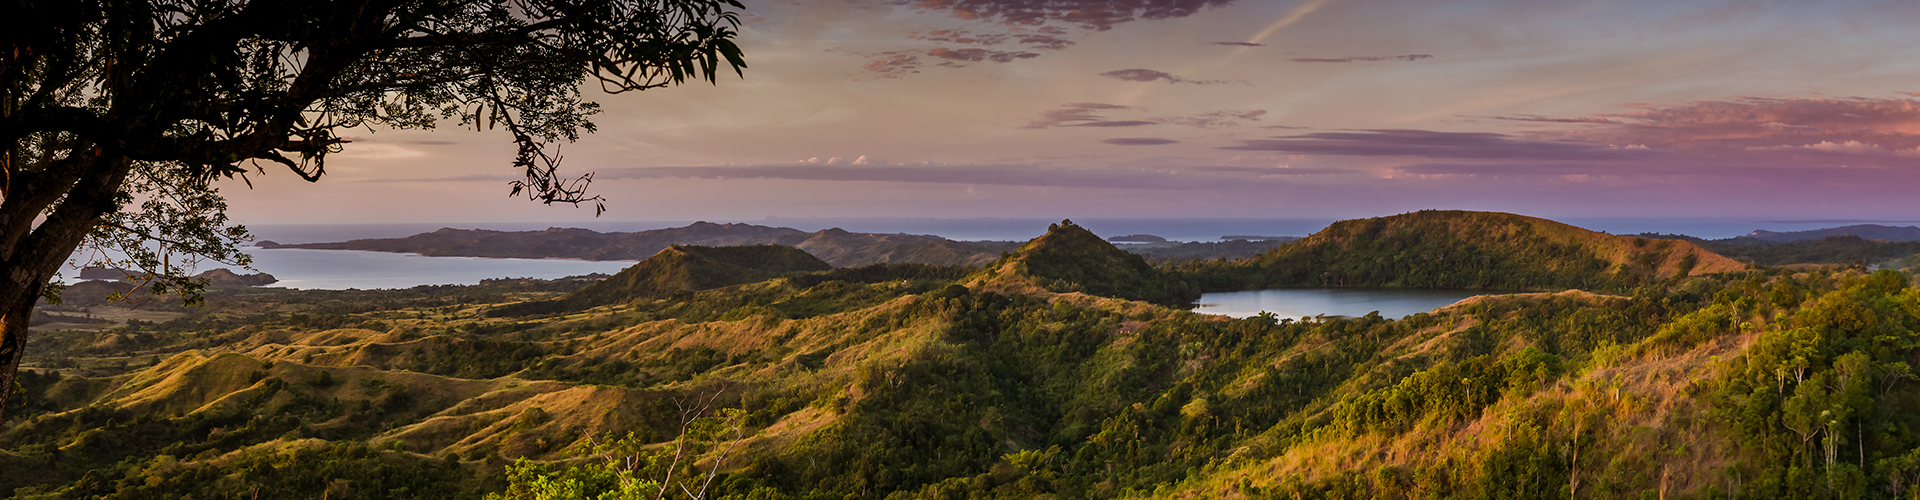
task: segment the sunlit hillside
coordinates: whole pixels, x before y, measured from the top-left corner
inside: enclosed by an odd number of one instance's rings
[[[1920,295],[1910,271],[1854,266],[1748,267],[1683,241],[1614,236],[1507,214],[1424,212],[1347,223],[1252,259],[1156,268],[1069,221],[981,269],[898,263],[836,269],[790,247],[674,247],[606,281],[496,280],[477,286],[361,291],[305,291],[222,286],[206,303],[139,320],[37,331],[28,355],[29,370],[0,438],[0,487],[19,497],[202,498],[530,498],[567,488],[584,498],[625,487],[705,489],[708,498],[1908,498],[1920,469],[1920,406],[1911,362],[1920,351]],[[1228,318],[1184,310],[1197,291],[1293,284],[1303,276],[1337,285],[1492,288],[1499,292],[1408,317]],[[109,317],[101,304],[58,314]]]

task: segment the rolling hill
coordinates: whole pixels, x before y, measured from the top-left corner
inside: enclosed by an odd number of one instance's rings
[[[1340,221],[1313,235],[1248,260],[1222,263],[1197,263],[1180,268],[1208,290],[1234,290],[1293,286],[1388,287],[1499,289],[1617,289],[1679,277],[1743,270],[1747,266],[1703,249],[1690,242],[1603,234],[1548,220],[1503,213],[1454,211],[1422,211],[1394,216]]]
[[[1122,250],[1086,229],[1066,220],[1049,226],[1049,231],[989,265],[970,280],[972,286],[998,290],[1023,291],[1039,289],[1054,293],[1082,292],[1091,295],[1174,305],[1191,304],[1200,294],[1190,286],[1149,265],[1142,256]]]
[[[466,498],[547,484],[596,491],[610,482],[569,482],[616,464],[640,482],[715,477],[707,498],[1908,498],[1920,465],[1920,385],[1908,364],[1920,354],[1920,292],[1905,273],[1848,268],[1711,270],[1723,265],[1674,243],[1611,237],[1505,214],[1429,213],[1337,224],[1302,247],[1281,249],[1248,266],[1339,249],[1348,258],[1315,261],[1339,271],[1401,253],[1447,249],[1447,262],[1478,259],[1531,276],[1633,281],[1630,293],[1570,291],[1483,296],[1406,318],[1232,319],[1134,300],[1179,295],[1174,279],[1067,221],[979,271],[899,264],[827,270],[790,248],[699,249],[658,256],[658,279],[637,273],[592,296],[657,295],[559,315],[495,317],[487,311],[565,297],[550,284],[523,282],[396,291],[296,291],[231,288],[214,292],[206,309],[167,323],[36,334],[0,445],[0,488],[19,497],[202,498]],[[756,272],[781,277],[706,289]]]

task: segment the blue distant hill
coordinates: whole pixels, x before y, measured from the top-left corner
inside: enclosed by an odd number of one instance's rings
[[[1910,226],[1891,226],[1872,224],[1858,224],[1831,228],[1804,231],[1778,232],[1762,230],[1756,230],[1748,234],[1747,237],[1774,242],[1784,242],[1814,240],[1835,236],[1856,236],[1864,239],[1894,242],[1920,241],[1920,227]]]

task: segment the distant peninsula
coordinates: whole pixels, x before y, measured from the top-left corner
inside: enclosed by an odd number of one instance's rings
[[[1000,259],[1002,253],[1019,249],[1023,241],[955,241],[932,235],[861,233],[834,228],[811,232],[790,228],[738,223],[699,222],[681,227],[631,232],[602,232],[578,228],[551,228],[535,231],[505,231],[444,228],[401,238],[360,239],[338,242],[283,244],[272,241],[256,242],[258,248],[374,251],[452,257],[608,260],[644,260],[674,245],[729,246],[774,244],[795,247],[835,267],[855,267],[873,264],[920,264],[977,267]],[[1123,249],[1160,263],[1227,258],[1246,258],[1268,252],[1298,238],[1288,237],[1262,240],[1201,243],[1176,243],[1149,234],[1120,238],[1138,240]]]
[[[632,232],[601,232],[577,228],[552,228],[536,231],[503,231],[448,228],[401,238],[359,239],[341,242],[286,244],[264,241],[257,246],[270,249],[282,248],[371,251],[441,256],[504,258],[554,258],[592,260],[643,260],[674,245],[729,246],[773,244],[796,247],[838,268],[881,263],[911,263],[976,266],[998,259],[1000,252],[1016,247],[1018,243],[975,243],[954,241],[930,235],[855,233],[835,228],[810,233],[796,229],[739,223],[701,222],[682,227]]]
[[[1781,232],[1762,230],[1756,230],[1748,234],[1747,237],[1774,242],[1786,242],[1816,240],[1834,236],[1856,236],[1864,239],[1894,242],[1920,241],[1920,227],[1910,226],[1891,226],[1875,224],[1856,224],[1838,227],[1803,231]]]

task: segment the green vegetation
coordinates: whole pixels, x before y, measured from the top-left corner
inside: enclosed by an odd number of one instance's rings
[[[1873,241],[1849,234],[1815,239],[1779,242],[1741,238],[1701,242],[1703,247],[1728,257],[1750,261],[1759,265],[1784,265],[1808,263],[1835,263],[1839,264],[1862,263],[1876,264],[1893,263],[1895,267],[1905,267],[1904,259],[1920,254],[1920,241],[1895,242]]]
[[[1270,252],[1295,240],[1232,240],[1217,242],[1197,242],[1157,244],[1134,244],[1119,246],[1124,250],[1141,255],[1151,263],[1162,266],[1200,260],[1237,260],[1256,256]]]
[[[507,316],[584,310],[592,307],[681,292],[688,292],[763,281],[786,275],[831,270],[832,266],[797,248],[770,244],[718,247],[674,245],[608,278],[552,301],[515,305],[495,311],[496,315]]]
[[[1677,277],[1737,270],[1745,267],[1686,242],[1605,235],[1547,220],[1500,213],[1448,211],[1423,211],[1395,216],[1337,222],[1321,232],[1249,260],[1200,262],[1177,266],[1181,274],[1209,291],[1315,286],[1443,288],[1514,290],[1560,289],[1623,290]]]
[[[1188,305],[1200,295],[1191,285],[1150,266],[1142,256],[1120,250],[1091,232],[1069,221],[1051,225],[1048,232],[987,266],[973,281],[995,287],[1027,288],[1032,285],[1054,293],[1082,292],[1091,295],[1138,300],[1170,305]]]
[[[1097,247],[1069,223],[981,271],[904,264],[828,270],[697,291],[679,291],[575,311],[492,317],[486,311],[560,297],[566,286],[539,281],[365,292],[216,291],[206,306],[172,321],[40,334],[0,449],[0,487],[21,496],[250,498],[254,491],[276,497],[653,498],[663,483],[705,489],[709,498],[1661,498],[1910,498],[1920,461],[1920,379],[1909,364],[1920,355],[1920,292],[1906,273],[1850,267],[1750,269],[1700,276],[1648,264],[1611,295],[1577,291],[1485,296],[1407,318],[1229,319],[1096,294],[1047,290],[1074,276],[1076,292],[1171,280]],[[1538,226],[1514,231],[1510,245],[1557,241]],[[1659,255],[1658,242],[1621,239],[1622,248],[1642,248]]]

